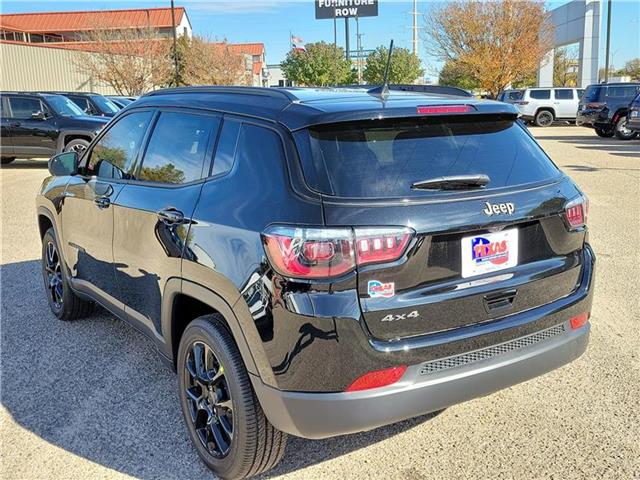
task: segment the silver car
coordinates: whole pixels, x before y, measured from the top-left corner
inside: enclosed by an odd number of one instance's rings
[[[503,101],[516,105],[520,112],[523,119],[532,122],[536,125],[542,127],[549,126],[556,120],[562,120],[575,121],[578,107],[579,100],[585,89],[566,87],[557,87],[555,88],[530,88],[519,90],[509,90],[504,92]]]

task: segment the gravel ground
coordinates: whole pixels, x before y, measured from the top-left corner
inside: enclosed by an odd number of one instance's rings
[[[640,231],[640,140],[629,142],[600,139],[587,129],[566,126],[532,130],[553,159],[578,182],[591,199],[591,238],[598,260],[591,343],[586,354],[570,365],[532,381],[450,408],[436,417],[412,420],[366,433],[321,441],[291,438],[283,462],[264,478],[392,478],[413,479],[502,478],[525,479],[640,478],[640,370],[639,259],[637,247]],[[42,287],[38,260],[40,253],[33,196],[47,172],[45,162],[18,162],[0,171],[2,204],[1,337],[1,478],[6,479],[62,478],[67,479],[134,478],[180,479],[211,476],[189,443],[176,396],[176,377],[158,361],[151,342],[106,312],[87,320],[71,323],[58,322],[48,310]]]

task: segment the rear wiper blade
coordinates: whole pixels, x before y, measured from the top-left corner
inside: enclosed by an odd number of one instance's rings
[[[460,175],[436,177],[429,179],[413,183],[411,187],[413,189],[430,190],[459,190],[481,188],[490,183],[490,176],[483,174],[470,174],[468,175]]]

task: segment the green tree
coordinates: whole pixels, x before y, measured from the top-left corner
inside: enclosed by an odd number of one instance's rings
[[[149,181],[177,184],[183,183],[185,178],[183,170],[178,169],[172,164],[166,164],[160,167],[142,167],[140,174],[140,178]]]
[[[392,53],[391,64],[389,74],[389,83],[404,84],[409,84],[414,82],[423,75],[424,71],[420,66],[420,61],[418,57],[409,52],[409,50],[404,48],[394,48]],[[363,77],[366,82],[370,84],[379,84],[383,82],[385,69],[388,57],[388,50],[385,46],[380,46],[367,57],[366,66],[363,73]]]
[[[353,83],[355,79],[351,61],[345,59],[344,49],[325,42],[306,44],[306,51],[293,50],[288,53],[286,58],[281,64],[282,71],[287,79],[304,86],[322,86],[341,85]]]
[[[464,67],[459,66],[454,62],[446,62],[441,70],[439,74],[439,79],[438,84],[446,86],[453,86],[462,88],[468,90],[476,90],[479,86],[479,82],[470,74],[464,71]]]

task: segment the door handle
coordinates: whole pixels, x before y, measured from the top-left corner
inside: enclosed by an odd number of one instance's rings
[[[94,203],[98,206],[98,208],[104,209],[102,208],[108,208],[110,205],[110,198],[105,196],[99,196],[94,199]]]
[[[172,207],[168,207],[157,212],[158,218],[164,223],[168,225],[173,225],[180,224],[185,222],[184,214],[180,211]]]

